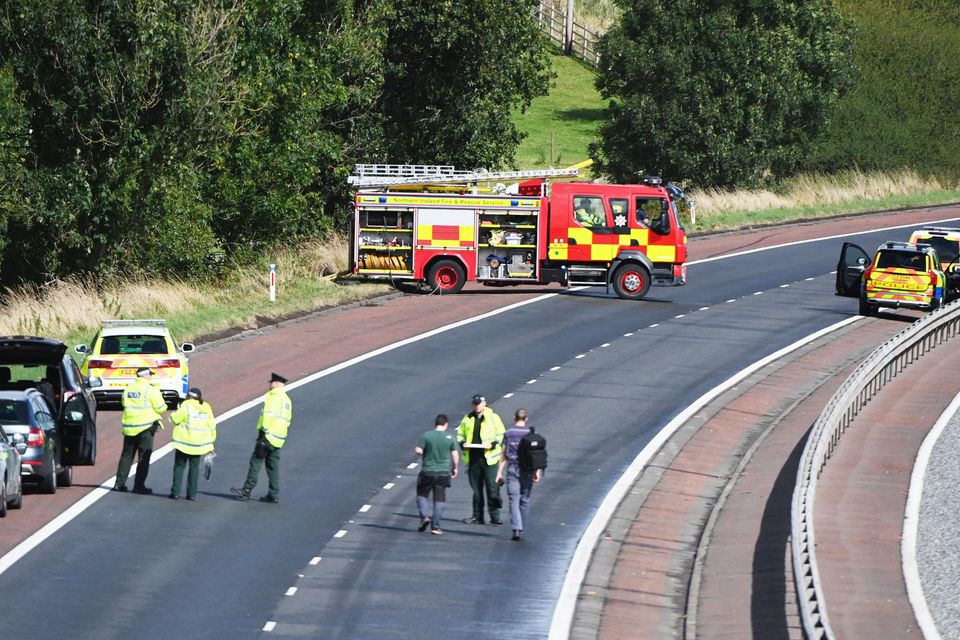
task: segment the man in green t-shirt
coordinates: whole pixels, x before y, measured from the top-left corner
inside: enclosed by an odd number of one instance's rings
[[[415,451],[422,456],[421,470],[417,483],[417,503],[421,520],[418,530],[422,532],[431,526],[431,534],[442,535],[441,522],[446,500],[446,488],[450,487],[452,478],[458,476],[459,452],[456,440],[453,435],[447,433],[448,421],[446,414],[439,414],[435,420],[435,429],[424,433],[421,437]],[[433,498],[433,506],[432,515],[428,515],[429,507],[429,497],[432,492]]]

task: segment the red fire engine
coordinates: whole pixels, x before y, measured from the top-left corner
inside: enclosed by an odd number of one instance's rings
[[[457,293],[469,279],[490,286],[560,282],[566,286],[611,286],[620,298],[642,299],[651,286],[680,286],[686,281],[687,237],[679,219],[675,200],[684,196],[674,185],[661,186],[659,179],[648,179],[636,186],[586,182],[548,182],[544,179],[577,175],[577,169],[483,173],[456,172],[452,167],[396,165],[358,165],[358,175],[350,178],[357,187],[352,235],[352,272],[360,277],[423,282],[440,293]],[[476,184],[522,179],[514,194],[478,194]]]

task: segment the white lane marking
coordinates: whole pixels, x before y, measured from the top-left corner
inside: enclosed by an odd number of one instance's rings
[[[789,284],[784,284],[780,285],[780,288],[786,288],[790,286]]]
[[[883,231],[907,228],[918,228],[922,226],[938,224],[957,220],[957,216],[944,219],[893,226],[870,230],[853,232],[784,243],[767,247],[757,248],[735,253],[721,255],[685,263],[689,266],[706,263],[770,250],[828,240],[855,236],[879,231]]]
[[[364,513],[368,512],[372,507],[372,505],[368,504],[364,504],[359,510],[359,512]]]
[[[558,366],[555,366],[551,368],[550,371],[556,371],[560,369],[562,367]]]
[[[289,597],[295,595],[298,590],[298,587],[292,586],[285,592],[285,594],[284,595]]]
[[[515,393],[511,392],[504,395],[503,398],[509,398],[513,396],[514,394]]]
[[[581,359],[585,357],[587,355],[585,354],[581,354],[576,356],[575,355],[575,359]]]
[[[610,343],[604,343],[599,346],[602,348],[606,348],[610,346]]]
[[[809,277],[804,280],[806,281],[812,281],[816,278],[814,277]]]
[[[635,334],[632,333],[634,332],[629,332],[624,334],[623,333],[623,337],[630,337]]]
[[[319,556],[315,556],[317,557],[313,557],[310,561],[309,564],[314,566],[318,564],[321,560],[323,558]]]
[[[725,301],[728,303],[732,303],[737,301],[734,299],[729,299]]]
[[[262,630],[266,632],[270,632],[273,631],[276,626],[277,623],[274,621],[268,621],[268,622],[264,624]]]
[[[396,484],[392,482],[388,482],[390,483],[385,484],[382,488],[386,490],[392,489],[395,485]]]
[[[649,328],[654,328],[660,325],[658,324],[660,323],[656,323],[649,325],[648,329]]]
[[[940,640],[941,636],[931,613],[924,593],[917,561],[917,541],[924,482],[931,455],[940,436],[960,408],[960,393],[958,393],[947,408],[942,413],[935,424],[927,434],[917,454],[911,476],[904,518],[903,533],[901,540],[902,569],[910,601],[917,621],[925,640]]]
[[[604,498],[580,539],[570,563],[553,614],[549,635],[550,640],[566,640],[569,636],[574,611],[590,560],[597,543],[617,507],[643,470],[664,444],[682,425],[711,401],[764,366],[827,334],[859,320],[863,316],[853,316],[809,335],[750,365],[703,395],[682,411],[660,430],[636,457],[623,473]]]
[[[527,385],[533,384],[537,382],[537,379],[531,379],[526,382]]]
[[[754,296],[761,295],[762,295],[763,292],[762,291],[758,291],[753,293]]]
[[[408,465],[407,464],[407,469],[415,469],[418,465],[419,467],[418,463],[412,463]]]
[[[702,307],[697,311],[704,311],[709,310],[710,307],[708,306],[704,306],[706,307]]]
[[[685,317],[685,314],[681,314],[674,316],[675,319],[679,319]]]
[[[336,532],[333,537],[336,538],[341,538],[345,536],[347,534],[347,530],[341,529]]]
[[[829,272],[829,275],[835,275],[836,273],[835,269],[834,271]]]

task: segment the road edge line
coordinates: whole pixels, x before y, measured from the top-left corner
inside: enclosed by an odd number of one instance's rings
[[[701,396],[664,426],[633,460],[604,498],[580,539],[570,563],[552,617],[548,638],[552,640],[566,640],[570,636],[578,598],[596,546],[617,507],[652,458],[683,424],[710,402],[732,387],[768,364],[826,335],[862,319],[864,316],[853,316],[815,332],[751,364]]]
[[[941,636],[929,608],[923,589],[917,559],[917,543],[920,515],[926,471],[936,444],[943,432],[960,408],[960,393],[958,393],[940,415],[937,421],[925,437],[917,454],[911,475],[904,515],[903,533],[901,539],[901,564],[909,601],[922,634],[926,640],[940,640]]]

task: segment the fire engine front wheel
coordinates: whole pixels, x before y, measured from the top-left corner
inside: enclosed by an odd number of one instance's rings
[[[440,260],[431,266],[428,272],[427,279],[427,283],[434,293],[447,294],[458,293],[463,287],[466,279],[466,275],[463,268],[459,263],[452,260]]]
[[[638,300],[643,298],[649,290],[650,286],[650,277],[648,271],[642,265],[634,264],[625,264],[617,269],[613,277],[613,284],[616,294],[620,297],[624,299]]]

